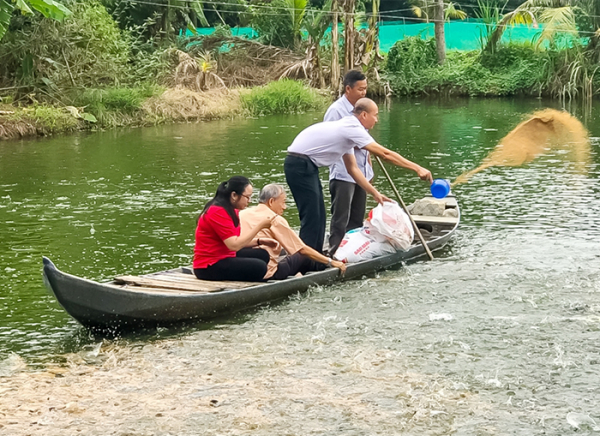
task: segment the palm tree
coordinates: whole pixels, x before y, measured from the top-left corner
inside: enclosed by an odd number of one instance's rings
[[[503,15],[496,25],[489,37],[484,51],[494,52],[498,43],[507,27],[519,24],[530,25],[537,27],[539,23],[544,24],[544,27],[536,44],[538,48],[545,42],[550,42],[554,40],[558,33],[567,33],[577,38],[579,34],[576,22],[576,10],[581,9],[576,5],[577,1],[567,0],[527,0],[514,10]],[[590,6],[596,2],[590,1]]]
[[[598,11],[599,7],[597,0],[527,0],[514,10],[502,16],[488,40],[485,50],[489,52],[495,51],[497,45],[505,29],[509,26],[516,24],[525,24],[537,26],[539,22],[544,25],[536,43],[536,47],[540,48],[544,42],[553,43],[559,34],[567,34],[572,36],[573,47],[559,51],[557,57],[550,58],[544,66],[547,71],[545,82],[552,92],[562,98],[572,98],[581,94],[585,102],[590,102],[595,92],[594,87],[595,76],[600,69],[597,63],[600,58],[600,36]],[[586,49],[581,42],[580,34],[591,35],[590,41]]]
[[[379,51],[379,46],[378,29],[377,25],[379,14],[380,4],[380,0],[372,0],[372,9],[371,14],[368,19],[368,28],[366,42],[365,53],[373,53],[377,54]]]
[[[463,11],[456,8],[454,3],[450,1],[446,2],[443,0],[411,0],[413,13],[420,18],[425,18],[426,22],[430,22],[430,18],[434,23],[434,29],[437,51],[438,64],[442,65],[445,60],[446,54],[445,31],[444,26],[446,21],[451,18],[456,19],[465,19],[468,15]]]

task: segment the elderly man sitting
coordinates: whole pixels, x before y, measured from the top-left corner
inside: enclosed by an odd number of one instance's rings
[[[270,256],[267,273],[264,278],[269,279],[281,280],[299,273],[303,274],[309,271],[321,270],[328,266],[332,266],[345,272],[346,268],[344,263],[328,258],[306,245],[290,227],[287,221],[281,216],[286,208],[286,194],[282,186],[275,184],[269,184],[262,189],[259,195],[259,206],[242,210],[239,215],[242,233],[247,231],[266,218],[277,216],[273,221],[270,228],[261,230],[256,236],[258,245],[268,251]],[[288,255],[279,262],[282,247]],[[277,240],[278,244],[270,243]]]

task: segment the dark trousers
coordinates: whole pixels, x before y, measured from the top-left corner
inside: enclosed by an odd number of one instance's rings
[[[241,281],[256,282],[263,281],[267,270],[267,265],[270,258],[269,254],[266,250],[258,248],[243,248],[236,253],[236,257],[225,258],[206,268],[194,269],[194,273],[198,279],[216,281]]]
[[[324,242],[326,223],[326,213],[322,187],[319,175],[318,167],[307,157],[301,157],[288,154],[285,160],[284,169],[286,180],[289,186],[298,209],[301,225],[299,236],[305,244],[319,252],[322,252]]]
[[[332,204],[331,209],[332,214],[330,226],[329,249],[330,254],[335,253],[347,231],[362,227],[365,216],[367,195],[365,190],[355,183],[332,179],[329,183]]]
[[[275,280],[282,280],[295,275],[299,272],[303,274],[310,271],[319,271],[325,269],[325,265],[314,261],[307,256],[298,252],[293,255],[286,256],[283,260],[278,263],[278,267],[275,273],[271,278]]]

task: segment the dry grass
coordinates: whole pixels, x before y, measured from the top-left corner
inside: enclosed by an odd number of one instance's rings
[[[37,129],[33,123],[22,120],[17,120],[7,119],[7,116],[0,115],[0,140],[20,139],[20,138],[37,135]]]
[[[240,114],[242,110],[239,91],[221,88],[200,92],[181,87],[166,90],[161,96],[151,98],[143,104],[143,108],[147,115],[148,121],[154,122],[171,121],[191,121],[217,119],[228,118]]]
[[[216,62],[216,74],[223,79],[224,83],[230,87],[240,87],[259,86],[284,77],[295,79],[310,79],[312,64],[306,61],[306,55],[296,53],[290,50],[262,44],[256,41],[235,37],[225,38],[218,36],[204,38],[201,47],[197,49],[197,54],[218,51],[217,48],[225,46],[230,49],[225,52],[219,52]]]
[[[173,79],[175,87],[181,88],[182,87],[190,89],[194,91],[207,91],[212,89],[227,88],[223,80],[212,71],[214,62],[211,58],[210,54],[204,53],[200,58],[195,58],[180,50],[174,49],[171,55],[177,58],[177,65],[173,73]]]

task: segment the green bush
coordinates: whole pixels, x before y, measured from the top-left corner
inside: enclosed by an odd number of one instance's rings
[[[56,133],[60,133],[77,130],[79,123],[77,119],[73,115],[62,109],[44,105],[36,105],[33,109],[31,116],[35,121],[38,128],[46,134]]]
[[[429,68],[437,64],[436,44],[433,38],[425,40],[418,36],[408,37],[396,42],[388,52],[386,64],[386,70],[390,72],[398,72],[407,70],[415,70]]]
[[[389,71],[386,75],[394,92],[400,95],[412,95],[436,93],[470,96],[505,96],[519,94],[538,94],[540,89],[541,73],[540,63],[543,56],[532,52],[528,46],[522,47],[510,47],[505,50],[500,50],[497,58],[492,55],[483,58],[478,51],[466,52],[451,51],[447,53],[447,59],[443,66],[434,65],[430,66],[423,66],[421,60],[416,60],[417,66],[405,64],[402,69],[393,72]]]
[[[255,4],[254,10],[251,19],[251,25],[257,31],[260,42],[268,45],[272,45],[280,47],[294,48],[294,38],[293,21],[290,15],[288,3],[284,0],[273,0],[271,1],[262,1]],[[272,12],[265,13],[267,10]]]
[[[73,13],[61,23],[38,15],[28,18],[20,17],[16,19],[0,45],[0,80],[9,85],[16,84],[40,87],[57,97],[62,89],[74,86],[93,87],[119,84],[127,75],[130,46],[127,35],[122,34],[114,21],[103,6],[95,0],[70,2],[68,6]]]
[[[497,47],[494,53],[492,53],[485,51],[481,53],[481,65],[492,71],[506,69],[518,64],[529,63],[533,66],[541,57],[540,52],[535,50],[534,46],[530,43],[520,44],[511,43],[513,44],[503,45]]]
[[[286,79],[272,82],[264,86],[256,87],[241,95],[242,105],[249,113],[255,116],[282,113],[301,113],[310,110],[323,109],[327,103],[327,99],[315,90],[306,86],[302,83],[297,81]]]
[[[72,105],[78,107],[83,107],[85,112],[93,114],[96,118],[101,126],[109,126],[120,125],[127,121],[127,117],[133,117],[140,111],[145,100],[162,92],[164,90],[157,86],[146,85],[137,87],[125,88],[86,89],[80,92],[76,92],[72,97]]]
[[[12,108],[14,113],[7,117],[9,122],[5,127],[9,129],[11,125],[17,124],[32,125],[35,127],[35,131],[39,134],[52,134],[76,131],[80,126],[80,121],[65,109],[43,104],[36,104],[26,108]]]

